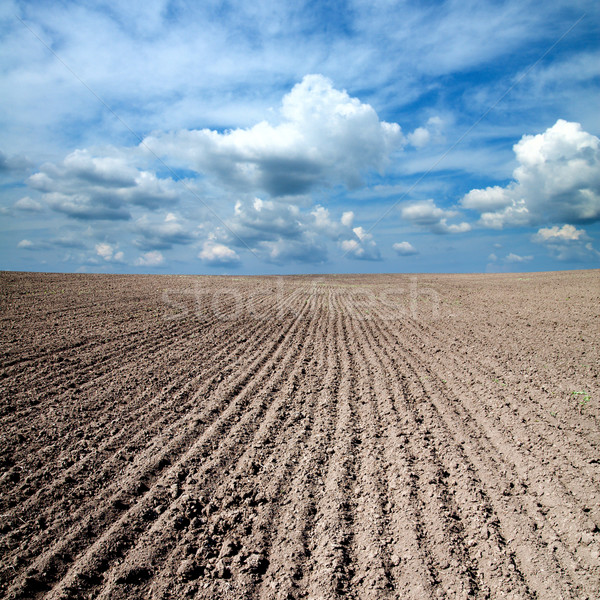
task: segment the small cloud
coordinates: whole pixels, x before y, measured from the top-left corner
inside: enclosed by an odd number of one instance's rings
[[[204,263],[210,266],[230,266],[238,264],[240,261],[240,257],[234,250],[223,244],[210,240],[209,240],[204,243],[202,251],[197,255]]]
[[[540,243],[563,241],[575,241],[586,238],[586,231],[582,229],[577,230],[575,226],[567,224],[564,224],[561,228],[555,226],[548,228],[540,228],[533,238],[533,241]]]
[[[435,116],[429,119],[425,127],[418,127],[411,133],[407,135],[407,139],[410,144],[416,148],[421,148],[432,142],[438,143],[443,141],[442,129],[444,124],[442,118]]]
[[[341,242],[341,244],[342,249],[346,252],[351,252],[357,250],[360,246],[359,242],[356,240],[345,240]]]
[[[255,198],[252,202],[240,201],[236,202],[233,218],[227,221],[228,231],[215,232],[214,240],[218,239],[228,245],[241,248],[249,246],[254,254],[270,262],[281,264],[288,262],[322,263],[326,260],[327,254],[326,240],[339,240],[342,236],[351,233],[336,219],[332,219],[327,209],[319,205],[315,206],[307,213],[295,204]]]
[[[483,213],[503,209],[512,204],[512,200],[506,189],[499,186],[494,186],[483,189],[474,189],[467,193],[461,201],[461,206],[468,209],[476,210]]]
[[[504,259],[505,262],[510,264],[521,263],[527,262],[532,260],[534,256],[528,255],[530,256],[521,256],[513,253],[509,253]]]
[[[127,220],[131,218],[130,212],[126,209],[120,206],[104,205],[95,203],[92,198],[85,195],[73,194],[64,194],[57,192],[52,192],[44,195],[44,199],[53,210],[67,215],[75,219],[84,220]]]
[[[43,210],[43,205],[39,202],[33,199],[28,196],[25,196],[14,203],[14,208],[25,211],[34,212],[39,212]]]
[[[420,148],[428,144],[430,140],[431,136],[430,132],[426,128],[422,127],[418,127],[411,133],[406,136],[411,145]]]
[[[589,237],[584,229],[578,229],[574,226],[569,224],[565,224],[561,227],[557,226],[539,229],[537,233],[532,237],[532,241],[544,245],[551,256],[561,261],[576,262],[582,262],[591,258],[597,259],[600,253],[594,249]]]
[[[170,249],[173,245],[178,244],[184,245],[192,242],[194,237],[179,220],[177,216],[173,213],[169,212],[162,221],[157,222],[153,221],[145,214],[135,222],[134,229],[141,236],[134,240],[134,244],[139,248],[146,251],[161,249]]]
[[[394,243],[392,247],[399,256],[409,256],[418,254],[418,250],[416,250],[408,241],[402,241],[404,242]]]
[[[432,199],[411,203],[403,207],[401,211],[402,217],[418,226],[429,230],[437,234],[463,233],[471,230],[471,224],[464,222],[456,224],[448,224],[448,219],[456,217],[459,213],[454,210],[446,210],[438,207]]]
[[[95,246],[96,252],[97,254],[106,260],[108,260],[112,257],[113,249],[111,245],[106,243],[100,243]]]
[[[123,262],[124,255],[122,251],[115,252],[116,248],[110,244],[106,243],[100,243],[95,245],[96,254],[100,257],[107,262]]]
[[[493,253],[492,253],[488,256],[488,260],[492,262],[496,262],[498,259],[497,255]]]
[[[354,212],[352,211],[346,211],[348,212],[344,212],[341,219],[341,223],[345,226],[349,228],[351,228],[353,224],[354,218]]]
[[[355,228],[354,227],[353,231],[357,237],[358,237],[361,242],[371,240],[373,236],[367,232],[366,232],[362,226],[360,226]]]
[[[32,241],[27,239],[22,239],[17,245],[18,248],[27,249],[32,249],[36,246],[35,245]]]
[[[155,267],[159,266],[164,263],[164,257],[160,251],[150,251],[143,254],[143,255],[136,259],[135,264],[136,266]]]
[[[47,163],[41,166],[39,172],[33,174],[27,180],[29,187],[42,192],[42,200],[53,210],[81,220],[126,220],[131,218],[129,207],[138,206],[150,209],[173,206],[178,200],[176,184],[171,178],[161,179],[153,172],[141,170],[134,166],[122,155],[97,157],[87,150],[76,150],[56,164]],[[31,201],[25,204],[31,206]]]
[[[359,260],[372,260],[374,261],[381,260],[381,256],[372,235],[365,231],[363,227],[359,226],[352,230],[357,239],[342,240],[340,244],[342,249],[346,255]]]

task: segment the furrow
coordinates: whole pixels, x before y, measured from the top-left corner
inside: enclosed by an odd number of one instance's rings
[[[75,451],[72,443],[52,459],[66,467],[61,476],[48,486],[39,490],[25,500],[20,500],[18,506],[21,512],[26,512],[29,506],[42,501],[42,493],[46,495],[60,493],[60,487],[65,493],[75,491],[70,484],[65,484],[64,478],[77,480],[77,476],[81,470],[88,471],[86,477],[102,478],[111,471],[111,467],[122,462],[123,445],[126,439],[129,446],[137,447],[146,435],[146,430],[153,428],[163,429],[170,425],[174,415],[179,422],[183,417],[177,417],[196,405],[199,399],[216,387],[223,375],[238,369],[264,342],[270,332],[263,328],[261,337],[255,338],[256,328],[249,330],[242,330],[241,334],[249,343],[245,346],[239,344],[240,337],[222,336],[222,348],[215,347],[214,359],[209,367],[193,364],[190,370],[182,371],[182,365],[175,365],[179,372],[169,372],[168,383],[157,394],[150,389],[145,390],[137,397],[124,399],[121,403],[127,412],[118,414],[117,431],[106,437],[106,431],[111,429],[111,419],[115,415],[110,413],[93,425],[96,431],[103,431],[105,439],[99,444],[94,444],[93,451],[89,451],[93,432],[79,430],[86,442],[83,448],[85,456],[73,463],[72,456]],[[43,466],[37,471],[30,473],[24,483],[30,491],[37,481],[44,481],[47,467]],[[161,352],[151,357],[150,364],[169,364],[170,360]],[[94,403],[94,398],[101,399],[110,392],[102,390],[93,392],[93,397],[86,401],[87,405]],[[79,415],[88,411],[78,397],[77,402]],[[181,355],[183,351],[172,348],[167,351],[170,356]],[[124,386],[116,376],[114,386]],[[42,447],[44,462],[50,458]],[[115,453],[111,457],[105,454],[113,449]],[[12,492],[18,494],[20,490],[14,487]],[[30,462],[35,463],[37,458],[32,458]],[[128,366],[122,368],[127,371]]]
[[[364,344],[364,332],[357,327],[351,315],[343,320],[339,335],[343,347],[349,349],[347,358],[349,370],[357,376],[356,411],[360,428],[352,441],[355,446],[361,468],[357,472],[355,499],[356,508],[355,531],[355,573],[351,586],[357,590],[358,597],[376,597],[381,599],[394,597],[391,570],[400,559],[391,551],[390,524],[387,472],[383,464],[382,437],[382,424],[374,389],[377,384],[374,373],[369,367],[369,361]],[[347,314],[352,315],[352,295],[342,294],[339,302]]]
[[[169,499],[169,489],[178,489],[181,476],[185,479],[197,463],[207,462],[204,470],[207,481],[220,476],[228,464],[234,459],[235,447],[240,448],[250,439],[259,419],[271,405],[272,397],[258,395],[260,401],[256,401],[256,389],[261,386],[271,392],[279,384],[284,371],[289,368],[299,350],[298,345],[289,342],[297,337],[303,317],[301,313],[276,340],[276,345],[262,358],[257,370],[248,370],[239,384],[231,389],[227,405],[216,421],[194,440],[192,445],[179,453],[170,468],[159,477],[136,503],[129,507],[122,516],[110,522],[107,530],[95,536],[93,544],[80,556],[66,575],[62,577],[48,598],[58,598],[67,591],[72,594],[74,590],[97,586],[99,581],[85,578],[85,574],[90,572],[102,574],[101,580],[108,577],[106,559],[107,555],[113,558],[126,554],[134,545],[136,540],[148,529],[155,531],[171,517],[178,504]],[[161,507],[160,516],[147,518],[157,506]]]
[[[432,368],[437,364],[440,373],[446,373],[460,389],[461,394],[468,394],[473,400],[470,405],[487,419],[495,421],[495,428],[501,430],[520,454],[526,453],[524,460],[530,455],[533,464],[545,465],[545,458],[552,459],[552,470],[560,469],[570,493],[584,502],[600,494],[600,477],[594,465],[600,439],[593,427],[583,438],[581,429],[563,428],[555,418],[550,422],[551,415],[536,398],[549,392],[540,389],[540,384],[530,382],[525,389],[509,389],[506,382],[518,375],[518,370],[508,370],[500,364],[511,365],[511,361],[506,359],[496,361],[476,359],[473,352],[466,354],[460,346],[455,346],[453,352],[437,352],[432,360]],[[419,339],[421,343],[413,347],[416,352],[421,344],[431,347],[444,348],[444,341],[433,336],[426,325],[411,323],[405,323],[414,333],[415,339]],[[489,353],[500,357],[501,344]],[[600,513],[596,513],[596,524],[600,523]],[[541,479],[548,478],[546,473]]]
[[[134,482],[149,477],[149,483],[153,483],[154,472],[161,472],[178,457],[187,452],[190,444],[194,442],[198,435],[197,429],[199,425],[206,435],[211,434],[218,439],[220,433],[232,425],[232,411],[240,404],[244,405],[247,388],[255,386],[255,370],[266,372],[268,359],[278,355],[281,351],[281,345],[297,326],[297,320],[289,324],[288,329],[278,335],[271,345],[266,348],[254,362],[246,365],[246,369],[241,376],[237,376],[231,381],[224,381],[213,394],[213,406],[209,405],[208,411],[203,411],[204,407],[187,416],[185,427],[175,434],[167,434],[160,437],[141,454],[136,456],[136,460],[131,467],[132,473],[130,477]],[[54,545],[52,549],[33,562],[32,568],[40,573],[49,572],[45,565],[49,562],[54,563],[50,573],[59,577],[61,573],[59,567],[63,569],[67,567],[74,553],[80,553],[84,547],[100,536],[103,529],[110,526],[115,520],[125,518],[117,516],[125,510],[127,515],[129,506],[123,499],[120,478],[103,492],[104,502],[100,504],[98,509],[84,512],[78,525]],[[204,421],[203,416],[212,414],[219,416],[210,427],[203,427]],[[144,472],[137,474],[138,465],[143,465]],[[141,480],[142,491],[149,486]],[[140,495],[133,492],[132,496]]]
[[[269,598],[275,595],[282,598],[299,598],[304,596],[311,572],[321,566],[313,561],[311,541],[317,516],[317,507],[321,504],[324,491],[324,480],[329,457],[331,434],[337,420],[339,379],[341,370],[338,352],[331,351],[335,346],[335,320],[331,316],[328,306],[322,309],[325,320],[326,330],[319,341],[318,350],[313,352],[313,359],[303,375],[309,385],[303,407],[310,403],[312,409],[308,414],[308,438],[294,470],[289,477],[289,491],[276,520],[272,525],[272,539],[269,566],[256,598]],[[325,372],[323,376],[319,375],[323,360]]]
[[[364,332],[369,349],[368,355],[375,371],[374,379],[381,412],[386,418],[387,453],[390,471],[394,474],[394,486],[390,491],[390,499],[394,506],[393,513],[397,518],[414,511],[416,520],[417,541],[412,540],[411,547],[397,549],[395,562],[401,562],[394,572],[397,588],[410,597],[422,597],[426,586],[422,584],[415,589],[411,574],[415,573],[415,546],[419,547],[424,554],[420,561],[429,568],[429,595],[443,594],[446,598],[490,593],[479,559],[483,556],[495,563],[494,570],[504,569],[501,588],[496,585],[496,593],[526,595],[526,589],[508,566],[512,563],[493,534],[495,526],[493,513],[480,493],[480,485],[472,480],[470,464],[452,458],[452,447],[447,445],[440,447],[435,443],[437,432],[424,423],[414,399],[414,393],[406,382],[407,374],[386,355],[387,342],[381,336],[380,323],[369,320],[359,323]]]
[[[405,396],[412,399],[412,412],[429,430],[436,431],[433,439],[440,448],[440,456],[452,446],[458,454],[463,454],[473,466],[479,480],[484,481],[486,486],[486,498],[499,520],[503,535],[518,564],[515,568],[520,569],[524,580],[530,589],[544,598],[562,597],[572,599],[574,587],[571,574],[576,567],[571,558],[567,559],[561,549],[562,543],[555,541],[555,553],[540,552],[551,541],[538,531],[548,524],[532,499],[515,486],[514,482],[520,480],[495,446],[475,423],[459,401],[443,397],[423,382],[421,373],[426,372],[428,367],[417,361],[411,351],[393,343],[387,330],[382,329],[381,334],[387,338],[396,355],[396,368],[406,373],[402,381],[406,389]],[[521,507],[521,500],[525,503],[525,513]],[[518,504],[514,496],[520,497]]]
[[[330,440],[329,454],[330,458],[324,482],[324,493],[318,506],[313,533],[313,542],[309,548],[314,563],[319,565],[319,569],[313,569],[308,575],[307,588],[309,596],[327,599],[340,597],[357,598],[357,592],[352,586],[356,566],[354,530],[356,514],[355,499],[357,473],[361,470],[353,442],[356,438],[358,429],[356,409],[356,385],[355,374],[351,371],[347,348],[342,347],[340,336],[340,320],[336,319],[337,329],[335,339],[335,352],[340,355],[341,368],[337,402],[338,408],[336,427]],[[330,314],[334,315],[341,311],[335,299],[329,292]]]
[[[310,429],[309,417],[314,409],[312,398],[305,400],[311,381],[303,377],[309,354],[318,343],[323,311],[313,307],[305,321],[306,327],[298,333],[301,338],[300,353],[281,374],[281,387],[273,389],[274,399],[250,440],[238,450],[243,454],[233,459],[214,489],[210,489],[210,479],[206,477],[206,462],[198,470],[189,474],[196,481],[184,490],[186,509],[192,518],[202,505],[197,496],[210,497],[214,506],[206,516],[184,530],[183,537],[173,550],[161,556],[162,546],[155,541],[151,544],[142,537],[137,546],[152,548],[151,553],[137,552],[131,564],[127,559],[125,569],[135,568],[133,564],[151,562],[160,575],[148,582],[148,592],[141,588],[135,592],[143,596],[149,593],[154,597],[165,597],[175,592],[186,597],[196,593],[208,598],[220,597],[225,587],[231,595],[238,589],[238,597],[252,597],[254,589],[259,585],[270,559],[272,527],[288,494],[290,474],[297,464]],[[112,586],[108,586],[102,591],[101,598],[110,597]],[[201,577],[204,585],[200,587],[192,581]]]
[[[406,531],[401,544],[395,551],[395,563],[403,561],[413,574],[421,571],[419,580],[415,577],[410,583],[401,578],[396,584],[406,593],[412,596],[417,596],[427,590],[428,594],[438,589],[452,590],[457,582],[452,578],[453,573],[441,568],[447,565],[453,551],[453,541],[445,533],[449,528],[444,516],[430,500],[426,493],[431,491],[426,484],[433,479],[437,469],[428,448],[430,438],[423,436],[413,440],[419,433],[415,424],[408,421],[405,425],[411,436],[401,435],[398,431],[392,430],[392,439],[398,449],[403,483],[401,513],[396,509],[393,515],[405,517],[409,514],[408,522],[395,523],[395,527],[400,527]],[[381,367],[378,359],[368,344],[368,332],[365,325],[373,319],[364,312],[364,305],[359,313],[354,305],[348,307],[348,320],[360,326],[360,332],[355,339],[369,371],[369,378],[375,385],[375,393],[379,391],[389,374],[381,371]]]
[[[479,403],[462,384],[458,386],[462,393],[459,398],[432,370],[428,368],[428,379],[422,380],[423,389],[433,397],[444,397],[443,407],[459,407],[463,413],[462,420],[473,427],[473,432],[479,432],[478,437],[485,439],[496,449],[502,461],[515,475],[512,482],[519,481],[519,487],[514,485],[504,490],[505,494],[520,495],[529,500],[529,512],[535,516],[536,528],[545,529],[544,536],[547,543],[556,546],[555,539],[560,539],[559,547],[555,547],[555,553],[562,555],[562,560],[570,572],[589,572],[592,581],[600,576],[593,547],[583,547],[580,543],[582,536],[593,534],[598,531],[598,506],[590,506],[597,494],[589,491],[585,482],[581,482],[582,492],[573,494],[559,477],[539,466],[545,464],[543,460],[534,461],[520,450],[520,443],[502,429],[498,430],[486,415],[477,408]],[[428,360],[418,351],[412,348],[413,355],[419,355],[419,362]],[[578,497],[586,498],[583,505]],[[518,424],[514,425],[518,433]]]
[[[120,479],[138,479],[142,477],[146,487],[167,467],[180,448],[185,448],[197,434],[198,426],[190,426],[188,412],[198,413],[196,420],[206,428],[219,413],[219,408],[209,403],[202,407],[198,405],[218,384],[221,369],[217,367],[209,374],[210,378],[199,387],[194,378],[188,382],[174,395],[172,386],[145,404],[141,402],[133,420],[128,418],[130,426],[122,424],[118,434],[67,470],[46,490],[31,497],[22,505],[17,506],[12,518],[25,520],[35,504],[43,505],[45,498],[50,508],[36,515],[38,520],[44,519],[44,530],[34,537],[29,534],[29,551],[33,556],[37,545],[46,545],[46,540],[57,539],[82,519],[101,498],[113,496],[120,487]],[[127,490],[122,490],[124,498],[116,501],[118,505],[128,504]],[[238,368],[248,361],[249,357],[242,354],[238,359]],[[150,415],[144,415],[144,406],[149,410],[153,406],[157,409]],[[146,464],[144,475],[139,472],[139,464]],[[100,484],[105,486],[101,495],[95,491]],[[65,514],[64,502],[68,502],[68,509]],[[119,479],[111,484],[118,472]],[[115,453],[106,457],[108,450]],[[236,353],[230,347],[232,358]]]

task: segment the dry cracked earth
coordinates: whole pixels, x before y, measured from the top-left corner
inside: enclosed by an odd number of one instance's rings
[[[14,599],[392,599],[599,599],[600,593],[600,431],[599,341],[600,271],[531,274],[232,277],[75,275],[0,273],[0,597]]]

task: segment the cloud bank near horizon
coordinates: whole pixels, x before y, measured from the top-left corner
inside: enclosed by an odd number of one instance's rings
[[[24,270],[69,270],[266,273],[270,272],[504,270],[599,267],[595,246],[600,230],[598,79],[597,5],[588,0],[574,4],[558,0],[539,12],[517,0],[473,6],[441,0],[434,6],[355,3],[324,7],[304,2],[234,3],[221,8],[162,0],[107,9],[105,3],[47,5],[29,0],[0,9],[0,85],[6,109],[0,117],[0,267]],[[36,35],[61,58],[50,54]]]
[[[30,189],[41,193],[39,201],[25,195],[14,204],[15,210],[37,212],[48,209],[81,221],[133,221],[131,245],[144,252],[132,260],[135,266],[158,267],[165,265],[164,251],[176,245],[198,247],[197,258],[208,267],[239,268],[247,252],[260,260],[279,265],[291,263],[326,264],[332,247],[336,247],[347,259],[382,261],[382,253],[373,234],[362,226],[354,226],[354,211],[343,211],[340,217],[332,219],[329,209],[313,202],[308,192],[336,184],[355,189],[362,184],[360,176],[389,164],[391,152],[400,150],[406,141],[399,125],[381,122],[371,107],[334,88],[327,78],[309,75],[282,99],[281,122],[275,125],[262,122],[250,128],[223,132],[199,130],[152,135],[138,148],[112,148],[110,156],[94,156],[90,150],[75,150],[58,164],[47,163],[27,179]],[[484,228],[497,229],[546,225],[531,240],[545,247],[554,258],[562,261],[598,255],[584,229],[577,230],[571,223],[593,223],[600,220],[600,139],[582,130],[580,124],[559,120],[542,134],[523,136],[513,147],[519,166],[513,171],[514,181],[503,187],[497,186],[470,190],[453,207],[441,208],[432,198],[400,204],[399,211],[403,222],[411,228],[439,235],[462,234]],[[174,160],[210,179],[210,187],[223,186],[236,198],[232,213],[223,212],[217,222],[203,221],[193,227],[175,212],[184,189],[174,177],[161,177],[135,163],[147,161],[147,146],[165,161]],[[116,252],[106,240],[94,246],[96,256],[108,263],[126,263],[123,250]],[[398,257],[412,257],[420,254],[409,241],[395,242],[390,247]],[[503,263],[518,264],[533,259],[509,252]],[[30,250],[42,247],[24,238],[18,247]],[[265,193],[270,200],[249,196],[248,190]],[[465,211],[479,212],[479,219],[468,221]],[[189,198],[205,203],[196,191]],[[57,242],[44,242],[46,248]],[[134,219],[136,209],[143,211]]]

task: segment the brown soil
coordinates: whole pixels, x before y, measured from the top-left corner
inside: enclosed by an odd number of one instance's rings
[[[514,275],[247,277],[134,276],[0,274],[0,596],[8,598],[197,599],[331,599],[516,598],[563,599],[600,597],[600,412],[598,309],[600,305],[600,271]]]

